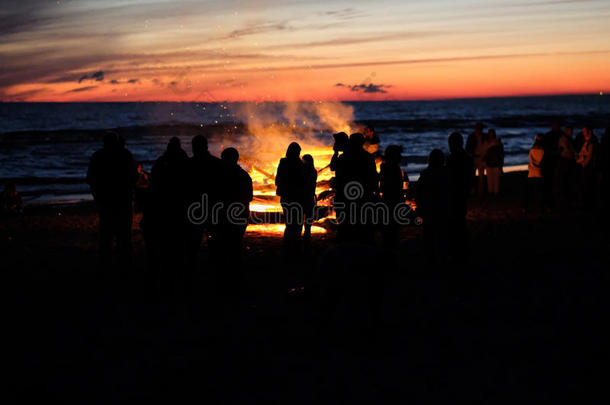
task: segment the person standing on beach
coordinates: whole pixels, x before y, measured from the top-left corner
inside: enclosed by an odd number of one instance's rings
[[[226,148],[221,152],[220,191],[219,197],[222,207],[215,233],[216,241],[219,252],[218,257],[223,266],[218,266],[217,271],[219,280],[223,286],[228,286],[241,278],[241,248],[243,237],[247,227],[249,218],[249,205],[253,198],[253,189],[251,176],[238,165],[239,154],[236,148]],[[229,278],[230,271],[237,271],[238,273]]]
[[[423,233],[425,256],[428,265],[436,266],[445,264],[447,258],[448,236],[448,225],[451,212],[451,181],[449,172],[444,165],[445,157],[442,151],[435,148],[429,155],[427,168],[423,170],[417,183],[417,202],[418,210],[423,220]]]
[[[98,210],[99,222],[99,248],[102,264],[107,265],[111,262],[113,240],[116,240],[117,257],[120,263],[127,266],[131,264],[132,249],[131,234],[133,216],[132,211],[133,194],[137,177],[134,160],[130,151],[121,146],[117,133],[108,133],[104,136],[103,148],[95,152],[91,157],[87,173],[86,181],[89,185]]]
[[[548,203],[550,208],[554,207],[554,201],[556,178],[556,174],[559,163],[559,140],[563,137],[564,133],[561,129],[559,120],[553,121],[551,130],[544,134],[542,138],[542,143],[545,151],[542,164],[543,180],[543,191],[545,194],[545,199]]]
[[[166,150],[154,163],[150,174],[149,202],[146,206],[140,226],[142,229],[145,240],[149,266],[157,282],[166,281],[171,278],[183,277],[184,257],[185,253],[184,238],[186,219],[185,213],[186,207],[186,187],[185,178],[186,174],[187,154],[182,148],[179,138],[173,136],[168,143]]]
[[[379,189],[382,197],[382,201],[388,209],[389,215],[389,224],[383,224],[382,233],[384,246],[393,249],[398,247],[399,237],[399,225],[395,217],[395,209],[400,204],[404,204],[404,185],[408,180],[400,165],[402,158],[402,147],[398,145],[389,145],[386,149],[384,155],[384,160],[380,168],[380,182]]]
[[[543,173],[542,164],[545,152],[542,136],[536,136],[535,141],[529,152],[528,177],[524,192],[523,205],[524,214],[528,212],[532,194],[536,194],[539,201],[540,208],[543,208],[546,204],[546,195],[543,191]]]
[[[195,204],[200,205],[200,210],[196,213],[207,216],[202,223],[195,223],[189,220],[186,227],[186,257],[188,265],[193,268],[196,264],[204,233],[207,234],[207,243],[210,250],[210,255],[213,260],[216,253],[215,247],[215,227],[212,209],[216,203],[220,201],[220,192],[223,181],[219,175],[222,168],[221,160],[209,152],[207,138],[202,135],[195,135],[191,142],[193,156],[187,162],[187,191],[188,205]]]
[[[562,206],[566,205],[571,197],[571,193],[573,185],[573,180],[576,167],[576,151],[574,147],[574,142],[572,138],[573,134],[573,128],[568,126],[564,130],[558,141],[559,153],[559,160],[556,175],[556,185],[558,200]]]
[[[303,162],[300,158],[301,147],[298,143],[292,142],[287,149],[285,157],[280,160],[278,167],[275,181],[276,189],[276,193],[279,197],[283,210],[285,222],[284,241],[285,252],[290,256],[296,254],[300,249],[301,232],[303,224],[304,212],[304,196],[305,184],[304,167]]]
[[[590,209],[594,208],[595,200],[596,178],[596,163],[597,145],[591,127],[585,126],[582,130],[584,141],[577,159],[577,163],[580,167],[581,189],[581,200],[585,209]]]
[[[305,184],[304,195],[304,202],[303,206],[304,212],[304,230],[303,237],[304,249],[307,253],[311,240],[311,230],[312,224],[315,218],[316,197],[317,175],[317,170],[315,169],[313,157],[307,154],[302,157],[304,168],[304,180]]]
[[[488,193],[493,196],[497,196],[499,194],[500,186],[500,182],[504,161],[504,148],[501,140],[497,137],[494,129],[490,129],[488,132],[484,150],[485,150],[483,157],[484,162],[487,169],[487,185]]]
[[[370,244],[374,244],[374,229],[369,218],[364,218],[363,205],[374,200],[378,185],[378,175],[373,155],[363,149],[364,137],[361,133],[355,133],[350,136],[345,152],[336,161],[336,175],[335,179],[338,186],[336,201],[345,204],[344,210],[337,212],[339,224],[337,236],[339,240]]]
[[[475,173],[473,159],[464,149],[463,144],[463,136],[458,132],[454,132],[448,137],[449,148],[450,152],[446,159],[446,167],[450,174],[451,182],[451,208],[449,220],[449,236],[451,243],[451,254],[453,258],[461,262],[466,262],[468,255],[468,241],[466,217],[467,217],[467,203],[474,180]]]
[[[477,193],[480,197],[483,195],[485,186],[485,169],[486,167],[483,158],[485,147],[484,142],[485,144],[486,137],[483,130],[485,128],[482,122],[477,122],[475,125],[475,131],[468,136],[466,144],[466,151],[473,159],[477,177]]]

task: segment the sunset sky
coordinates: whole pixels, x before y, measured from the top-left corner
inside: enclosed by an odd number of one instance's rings
[[[610,91],[610,0],[411,0],[378,1],[260,0],[243,1],[145,0],[84,0],[78,1],[0,0],[0,101],[153,101],[320,100],[399,100],[542,94],[595,93]]]

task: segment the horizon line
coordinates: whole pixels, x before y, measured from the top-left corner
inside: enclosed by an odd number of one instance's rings
[[[123,101],[117,100],[104,101],[96,100],[68,101],[10,101],[0,100],[0,103],[13,104],[34,104],[38,103],[55,104],[99,103],[205,103],[209,104],[230,103],[266,103],[299,102],[319,103],[328,102],[345,102],[349,103],[366,102],[405,102],[428,101],[474,100],[509,98],[561,97],[574,96],[598,96],[602,97],[607,94],[603,91],[598,92],[568,93],[529,93],[518,95],[505,95],[465,97],[442,97],[422,98],[400,99],[372,100],[345,99],[341,100],[330,99],[326,100],[296,99],[292,100],[288,99],[284,100],[279,99],[275,100],[235,100],[231,101],[227,100],[216,101],[200,100],[184,100],[180,101],[168,100],[127,100]]]

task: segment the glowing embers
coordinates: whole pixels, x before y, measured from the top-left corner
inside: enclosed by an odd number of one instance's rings
[[[263,236],[282,236],[285,229],[285,224],[249,224],[246,230],[246,233],[254,233],[259,234]],[[314,224],[311,229],[311,234],[325,234],[329,231],[323,227]]]

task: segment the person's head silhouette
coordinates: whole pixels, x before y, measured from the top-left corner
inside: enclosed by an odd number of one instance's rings
[[[237,149],[230,147],[225,149],[224,149],[221,154],[221,160],[225,163],[231,165],[236,165],[238,162],[239,158],[239,154],[237,150]]]
[[[389,145],[385,150],[384,157],[384,161],[389,164],[400,164],[400,163],[402,159],[402,146],[398,145]]]
[[[348,146],[353,150],[357,150],[362,148],[365,142],[364,136],[360,133],[354,133],[350,135]]]
[[[444,162],[445,158],[444,157],[444,153],[439,149],[433,149],[430,154],[428,160],[428,167],[431,168],[439,168],[443,167]]]
[[[175,153],[181,150],[181,144],[180,139],[176,137],[172,137],[169,141],[167,147],[167,151],[170,153]]]
[[[113,132],[106,132],[103,138],[103,142],[104,148],[110,150],[119,148],[120,144],[119,143],[119,139],[117,134]]]
[[[206,137],[202,135],[196,135],[192,140],[192,150],[193,156],[202,156],[208,153],[208,141]]]
[[[314,162],[313,158],[310,154],[306,154],[302,156],[302,159],[306,166],[310,168],[314,168]]]
[[[449,148],[451,153],[455,153],[459,152],[464,149],[463,148],[463,137],[460,132],[454,132],[449,136],[448,140]]]
[[[289,158],[294,159],[298,159],[300,155],[301,149],[300,145],[296,142],[292,142],[288,147],[286,153],[286,157]]]

